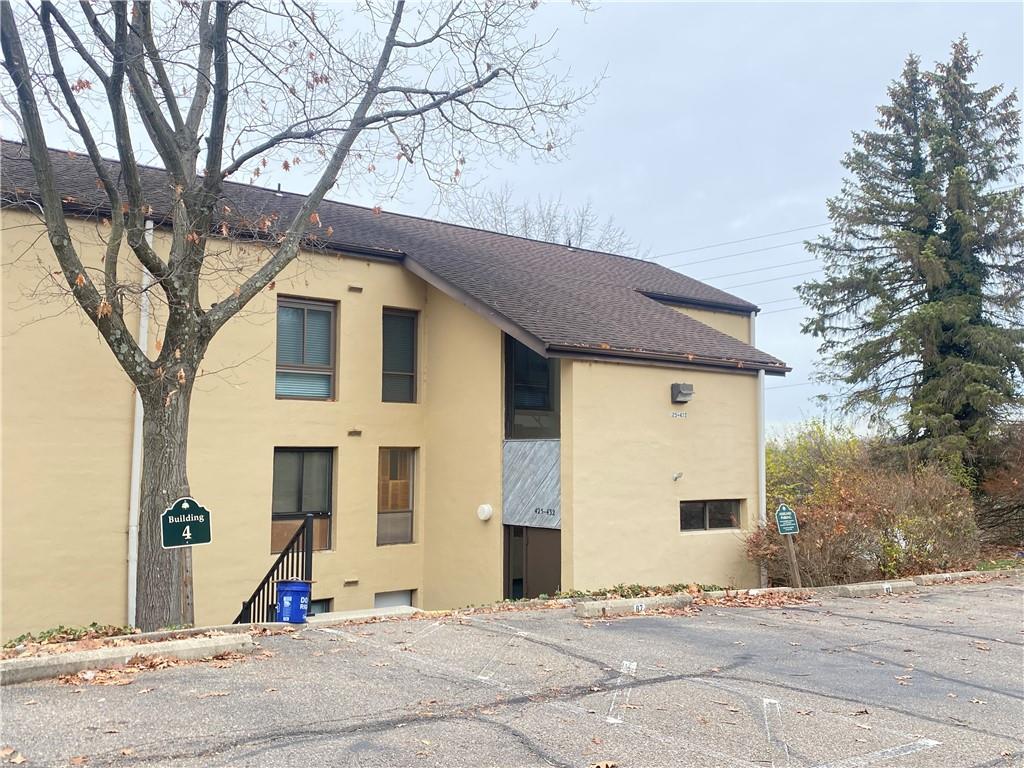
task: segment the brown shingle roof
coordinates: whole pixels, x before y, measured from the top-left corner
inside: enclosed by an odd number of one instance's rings
[[[409,268],[495,314],[555,354],[588,354],[761,369],[778,374],[789,370],[778,359],[678,312],[649,296],[676,303],[743,313],[757,310],[755,305],[652,262],[517,237],[325,200],[318,210],[323,230],[333,226],[333,241],[326,246],[337,250],[374,249],[412,263]],[[107,201],[97,186],[95,172],[87,156],[50,149],[59,192],[79,211],[101,210]],[[225,200],[235,214],[254,219],[263,214],[278,214],[280,223],[290,221],[303,196],[228,181],[225,185]],[[0,178],[5,201],[35,197],[37,190],[26,146],[4,140]],[[146,198],[158,223],[170,215],[172,197],[170,180],[161,168],[144,167],[141,172]],[[110,161],[114,174],[118,163]]]

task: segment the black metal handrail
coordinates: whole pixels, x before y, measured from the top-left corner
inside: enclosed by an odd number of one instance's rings
[[[312,582],[313,542],[313,514],[306,514],[302,524],[282,550],[278,557],[250,598],[244,602],[233,624],[269,622],[276,620],[275,588],[274,584],[278,581],[290,579]]]

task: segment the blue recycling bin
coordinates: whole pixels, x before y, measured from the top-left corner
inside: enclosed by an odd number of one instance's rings
[[[310,582],[298,580],[286,580],[276,582],[276,621],[297,624],[305,624],[307,618],[311,589]]]

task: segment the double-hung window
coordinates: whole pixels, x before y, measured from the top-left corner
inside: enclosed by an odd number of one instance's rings
[[[332,399],[334,392],[335,362],[334,358],[335,318],[335,307],[334,303],[282,298],[278,301],[277,318],[277,367],[275,393],[278,398],[317,399]]]
[[[281,551],[302,524],[307,513],[313,513],[313,534],[314,549],[325,550],[330,549],[334,450],[327,448],[274,448],[272,507],[271,550],[275,553]]]
[[[723,529],[740,527],[740,500],[714,500],[712,501],[680,501],[680,530],[686,531]]]
[[[415,448],[380,448],[379,453],[377,536],[377,545],[413,543],[413,484]]]
[[[383,362],[382,400],[386,402],[416,402],[416,342],[417,314],[412,311],[385,309],[383,313]]]

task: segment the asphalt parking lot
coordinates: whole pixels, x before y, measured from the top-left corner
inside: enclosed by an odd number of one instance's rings
[[[1024,766],[1024,583],[1006,578],[978,584],[936,587],[911,594],[872,599],[828,598],[778,609],[707,606],[694,615],[642,616],[606,621],[581,621],[567,609],[505,612],[302,629],[295,634],[259,638],[270,656],[220,665],[205,663],[141,673],[131,684],[115,686],[32,683],[3,689],[3,740],[27,758],[27,765],[291,766],[591,766],[758,766],[808,768]]]

